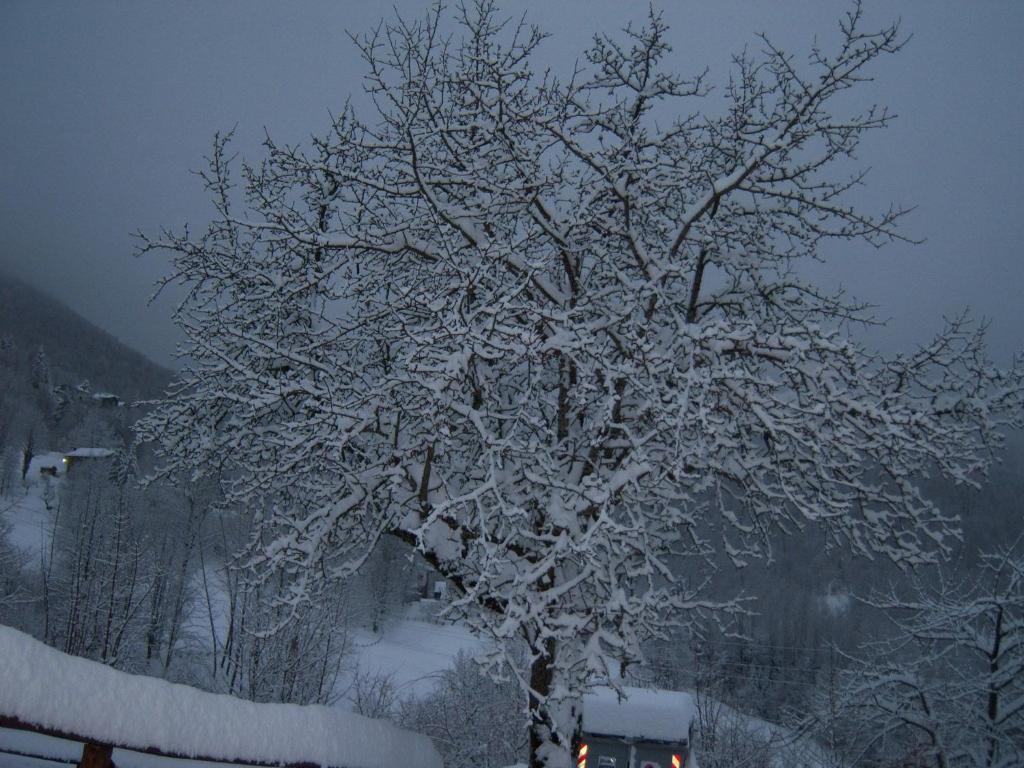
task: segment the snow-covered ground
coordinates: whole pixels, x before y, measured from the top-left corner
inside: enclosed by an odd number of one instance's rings
[[[364,630],[357,630],[350,668],[340,677],[338,689],[343,690],[350,685],[357,671],[363,675],[391,675],[398,695],[403,698],[427,694],[434,688],[441,673],[450,667],[460,651],[472,655],[479,653],[483,643],[462,626],[437,624],[408,617],[389,623],[378,636]]]
[[[36,455],[31,461],[24,486],[19,479],[15,484],[15,491],[0,498],[0,517],[10,523],[10,541],[30,555],[32,561],[38,563],[38,556],[45,542],[49,540],[50,515],[46,504],[55,504],[59,477],[63,472],[63,453],[48,451]],[[40,467],[51,466],[56,468],[58,479],[40,474]]]

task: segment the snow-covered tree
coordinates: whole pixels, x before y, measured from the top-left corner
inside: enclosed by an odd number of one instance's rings
[[[194,681],[198,685],[255,701],[306,704],[310,703],[329,704],[340,698],[335,686],[352,643],[350,628],[355,624],[352,588],[336,589],[315,604],[286,602],[291,576],[279,571],[274,579],[258,580],[234,562],[235,554],[243,553],[251,529],[252,514],[248,510],[222,509],[204,536],[196,537],[202,595],[201,621],[209,631],[199,653],[210,667],[204,671],[196,670]],[[202,494],[211,506],[216,502],[206,487]],[[193,501],[188,499],[191,521]]]
[[[48,357],[43,347],[41,345],[37,350],[32,359],[31,368],[31,384],[32,388],[48,394],[52,387],[52,379]]]
[[[527,700],[521,687],[511,678],[494,680],[483,674],[472,658],[460,652],[449,669],[440,674],[438,683],[430,694],[420,697],[410,697],[401,702],[397,716],[400,725],[431,737],[443,757],[446,768],[497,768],[521,764],[526,755],[526,740],[522,722]]]
[[[362,624],[368,626],[372,632],[377,633],[381,631],[388,618],[396,614],[414,586],[413,566],[409,558],[409,546],[394,540],[385,540],[374,552],[359,572],[352,587],[355,612]]]
[[[288,584],[280,579],[254,584],[244,578],[245,572],[225,567],[220,573],[227,601],[226,624],[220,633],[215,625],[218,620],[214,607],[208,604],[208,616],[215,645],[213,659],[215,665],[212,686],[233,695],[264,702],[309,703],[330,704],[338,698],[335,688],[345,656],[351,649],[351,618],[350,595],[337,589],[316,604],[295,605],[279,599],[287,593]]]
[[[844,714],[860,727],[860,746],[869,754],[881,755],[880,765],[904,765],[910,758],[940,768],[959,766],[1006,768],[1024,763],[1024,538],[1015,545],[982,557],[981,568],[966,577],[952,578],[940,571],[935,581],[916,577],[909,592],[895,590],[870,602],[887,612],[896,626],[894,639],[875,648],[875,653],[851,667],[842,693]]]
[[[5,623],[16,624],[15,608],[28,601],[30,596],[26,586],[25,568],[27,559],[26,554],[10,541],[10,532],[11,526],[5,515],[12,505],[0,502],[0,619]]]
[[[167,250],[185,295],[174,315],[186,336],[187,367],[170,398],[140,426],[144,436],[161,443],[167,471],[222,472],[229,501],[261,509],[251,561],[267,575],[283,570],[293,606],[312,599],[323,575],[353,573],[385,535],[412,544],[453,587],[453,609],[500,648],[519,642],[527,649],[531,766],[568,766],[579,695],[592,681],[639,659],[641,643],[709,605],[673,577],[674,559],[725,550],[737,564],[766,551],[769,532],[821,525],[830,543],[906,564],[927,563],[946,547],[953,521],[920,494],[915,480],[929,472],[969,482],[983,472],[1002,425],[1020,418],[1022,370],[997,371],[985,359],[982,334],[961,317],[918,351],[883,359],[849,337],[850,322],[868,318],[861,305],[802,280],[798,263],[819,256],[822,241],[862,239],[877,245],[898,236],[899,207],[875,215],[853,208],[847,193],[864,179],[848,166],[865,133],[889,123],[885,110],[835,111],[836,97],[867,79],[870,65],[903,44],[898,26],[865,31],[859,7],[841,21],[837,45],[799,60],[765,40],[758,58],[740,55],[724,92],[727,109],[700,113],[706,80],[681,78],[665,68],[670,33],[657,13],[618,37],[600,35],[567,80],[532,68],[545,34],[528,24],[508,22],[489,0],[460,6],[451,20],[438,8],[420,22],[400,20],[356,40],[365,60],[369,115],[348,106],[307,149],[266,142],[266,157],[234,174],[226,137],[217,137],[205,177],[217,214],[205,231],[143,236],[141,251]]]

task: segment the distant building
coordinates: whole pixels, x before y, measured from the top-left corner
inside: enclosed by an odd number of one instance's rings
[[[89,403],[94,406],[104,408],[123,407],[125,403],[119,396],[113,393],[104,391],[92,393],[88,380],[76,385],[58,384],[53,387],[52,391],[57,400],[65,403],[74,402]]]
[[[408,596],[409,601],[421,600],[445,600],[449,594],[449,588],[446,580],[434,569],[420,559],[414,567],[414,577],[412,581],[415,585],[415,591]]]
[[[692,697],[687,693],[622,686],[623,698],[611,687],[600,687],[583,697],[581,738],[575,748],[577,768],[691,768],[696,764],[692,754],[692,739],[697,707]]]
[[[85,463],[102,462],[109,461],[114,455],[114,451],[109,449],[103,448],[88,447],[84,448],[78,448],[63,455],[63,462],[65,473],[71,472],[72,467]]]
[[[123,406],[123,403],[117,395],[106,392],[92,394],[92,398],[98,406],[111,408]]]

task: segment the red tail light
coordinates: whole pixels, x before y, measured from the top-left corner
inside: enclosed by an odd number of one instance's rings
[[[673,754],[671,758],[671,762],[672,768],[681,768],[681,756],[677,754]]]

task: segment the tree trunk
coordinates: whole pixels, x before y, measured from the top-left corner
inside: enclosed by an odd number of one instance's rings
[[[27,436],[22,453],[22,457],[21,480],[25,482],[30,465],[34,455],[34,433],[31,429]]]
[[[554,640],[550,639],[533,648],[534,659],[531,665],[529,706],[530,722],[529,745],[529,768],[571,768],[571,746],[574,734],[573,724],[559,723],[556,713],[562,709],[561,702],[552,702],[549,698],[555,688],[555,679],[557,644]]]
[[[987,708],[988,725],[989,731],[986,761],[986,766],[992,766],[996,764],[997,750],[997,739],[996,732],[999,715],[1000,695],[1000,689],[997,683],[1003,631],[1004,610],[1001,604],[997,610],[993,638],[993,646],[989,655],[989,682]]]

